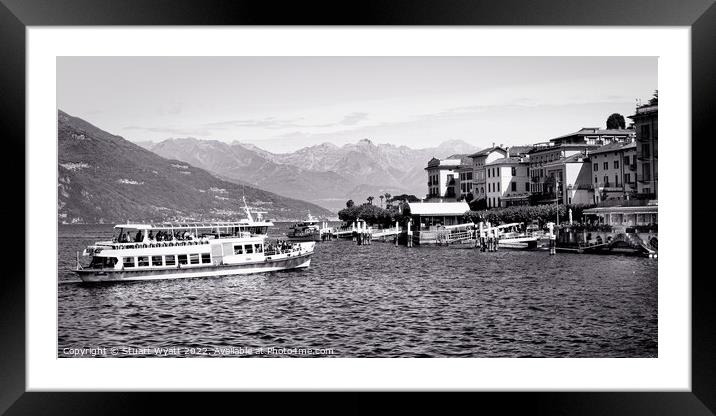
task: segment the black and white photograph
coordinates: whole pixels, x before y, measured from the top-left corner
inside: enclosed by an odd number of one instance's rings
[[[56,63],[57,113],[57,225],[58,229],[57,358],[434,358],[659,358],[658,279],[658,56],[58,56]]]

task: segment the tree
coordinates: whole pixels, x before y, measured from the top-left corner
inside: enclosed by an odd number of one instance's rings
[[[349,208],[355,207],[354,206],[355,204],[353,200],[351,199],[349,199],[346,203],[346,207]]]
[[[658,104],[658,88],[654,93],[652,98],[649,100],[649,104],[651,105],[655,105]]]
[[[609,129],[624,129],[625,127],[625,119],[622,115],[617,113],[612,113],[608,118],[606,122],[606,128]]]
[[[383,195],[381,195],[379,196],[380,200],[380,206],[382,209],[383,205],[383,200],[385,196]]]
[[[410,194],[400,194],[402,195],[397,195],[392,197],[391,201],[395,202],[396,201],[397,201],[417,202],[421,200],[420,199],[414,195]]]
[[[391,193],[390,195],[390,193],[385,193],[384,196],[386,200],[386,206],[387,208],[390,204]]]
[[[372,203],[374,199],[374,197],[373,196],[369,196],[367,199],[367,200],[370,206],[371,204],[372,206]]]

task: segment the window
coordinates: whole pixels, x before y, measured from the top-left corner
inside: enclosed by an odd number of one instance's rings
[[[516,192],[517,190],[517,184],[516,182],[512,182],[511,185],[511,191]]]
[[[641,138],[646,139],[648,139],[650,136],[650,125],[642,125],[641,128]]]
[[[190,254],[189,256],[190,264],[199,264],[200,260],[199,259],[199,254]]]
[[[140,267],[144,267],[149,266],[149,257],[147,256],[140,256],[136,259],[138,259],[138,266]]]
[[[615,186],[619,186],[619,184],[618,175],[615,175]]]
[[[499,178],[500,174],[500,168],[496,168],[496,176],[498,176]]]
[[[629,156],[625,156],[624,159],[625,165],[629,165],[630,164],[629,160]]]
[[[187,259],[187,255],[185,254],[181,254],[179,255],[178,256],[178,261],[179,265],[184,265],[188,264]]]
[[[201,256],[201,263],[210,263],[211,261],[210,257],[210,253],[202,253]]]
[[[164,259],[165,261],[165,265],[168,266],[174,266],[176,263],[176,257],[173,255],[166,255]]]
[[[512,167],[511,170],[511,174],[512,176],[516,176],[516,167]]]
[[[123,267],[126,268],[130,268],[135,267],[135,258],[133,257],[124,257],[123,260]]]
[[[235,245],[234,248],[234,253],[235,255],[239,255],[243,254],[243,246],[241,245]]]
[[[649,163],[646,163],[642,164],[642,175],[644,180],[646,181],[650,181],[651,179],[651,174],[650,165]]]
[[[598,179],[595,175],[595,182],[594,180],[595,184],[598,183]]]
[[[616,160],[614,162],[614,169],[618,169],[619,167],[619,162],[620,161]]]
[[[501,192],[501,186],[499,182],[497,184],[497,192]],[[498,199],[499,201],[499,198]]]
[[[598,171],[598,163],[594,163],[593,169],[595,172]]]
[[[261,244],[255,244],[254,246],[256,254],[257,253],[261,253],[263,252],[263,248]]]
[[[650,148],[648,143],[644,143],[646,144],[642,144],[642,153],[643,157],[649,157],[650,155]]]
[[[609,181],[608,176],[605,175],[604,178],[604,185],[607,186],[609,185]]]
[[[253,252],[253,246],[249,244],[245,246],[245,253],[248,254],[252,254]]]
[[[609,169],[609,165],[608,162],[603,162],[603,166],[604,170],[608,170]]]
[[[525,191],[528,192],[530,191],[530,183],[528,182],[526,183],[525,184]]]
[[[152,266],[162,266],[162,256],[152,256]]]

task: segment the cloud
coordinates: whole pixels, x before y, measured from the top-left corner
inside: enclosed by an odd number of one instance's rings
[[[341,122],[339,124],[343,125],[350,126],[354,125],[366,119],[368,115],[367,113],[361,112],[354,112],[345,116]]]

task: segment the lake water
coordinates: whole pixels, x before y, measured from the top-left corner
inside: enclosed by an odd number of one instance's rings
[[[318,244],[310,268],[298,271],[214,278],[200,278],[90,286],[74,283],[58,285],[58,357],[94,356],[329,357],[657,357],[657,260],[636,257],[575,254],[548,255],[545,251],[507,251],[484,253],[478,250],[441,247],[408,247],[378,242],[362,247],[347,239]],[[93,242],[111,237],[112,225],[59,225],[59,281],[73,280],[74,254]],[[279,224],[276,234],[287,229],[287,224]]]

